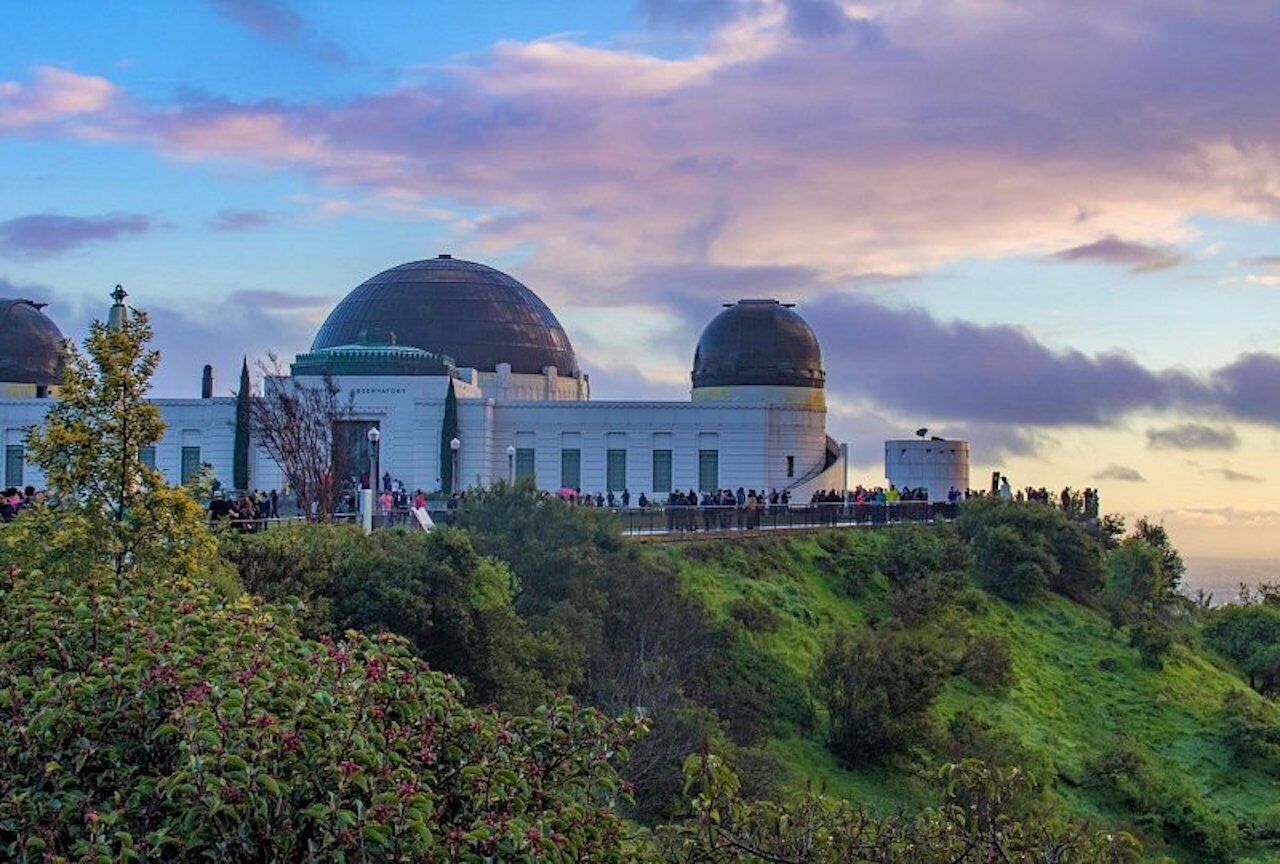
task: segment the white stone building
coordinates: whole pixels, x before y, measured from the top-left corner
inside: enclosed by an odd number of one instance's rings
[[[742,300],[729,305],[706,326],[694,354],[690,400],[668,402],[591,400],[589,377],[580,369],[568,338],[553,314],[532,291],[509,276],[487,266],[443,256],[393,267],[361,284],[332,310],[308,352],[296,358],[290,373],[301,381],[329,374],[352,399],[352,464],[363,467],[367,458],[366,427],[380,428],[379,469],[412,489],[448,491],[455,463],[457,489],[528,475],[543,489],[642,493],[664,500],[670,489],[790,489],[794,500],[806,500],[814,489],[845,489],[846,450],[826,435],[825,378],[817,336],[796,312],[775,300]],[[0,324],[0,424],[6,445],[4,486],[40,485],[42,478],[22,457],[26,428],[39,423],[56,392],[59,332],[38,306],[24,300],[2,300]],[[145,457],[177,483],[208,462],[223,485],[231,487],[235,426],[235,400],[210,397],[201,399],[156,399],[167,425],[163,440]],[[250,485],[261,490],[285,486],[278,467],[255,446],[250,455]],[[450,388],[456,401],[456,424],[445,427]]]

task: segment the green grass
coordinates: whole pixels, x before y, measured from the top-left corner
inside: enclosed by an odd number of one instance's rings
[[[1247,685],[1217,658],[1183,646],[1176,647],[1160,670],[1150,669],[1099,612],[1053,595],[1019,607],[988,596],[975,612],[955,607],[946,617],[973,633],[998,634],[1010,640],[1016,679],[1006,692],[990,695],[957,676],[950,679],[934,709],[939,724],[963,709],[1014,735],[1052,769],[1051,791],[1073,811],[1102,824],[1130,825],[1135,817],[1081,784],[1086,760],[1120,733],[1139,739],[1166,770],[1185,775],[1208,803],[1239,820],[1250,820],[1280,805],[1280,783],[1264,774],[1231,765],[1219,714],[1224,694]],[[676,560],[686,589],[701,598],[714,615],[727,618],[732,602],[750,596],[766,602],[779,614],[779,625],[768,632],[750,632],[745,638],[807,681],[826,640],[838,627],[858,627],[884,615],[884,580],[864,578],[852,596],[830,550],[835,545],[884,544],[885,532],[844,532],[838,540],[817,535],[675,544],[658,552]],[[791,768],[793,785],[821,788],[881,813],[921,807],[932,796],[924,779],[889,766],[855,771],[844,770],[824,746],[820,730],[809,737],[774,738],[765,746]],[[1195,861],[1184,849],[1160,847],[1159,838],[1148,837],[1149,851]],[[1246,850],[1253,861],[1280,860],[1280,853],[1262,848]]]

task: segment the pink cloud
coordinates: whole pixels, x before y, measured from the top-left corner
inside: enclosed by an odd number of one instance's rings
[[[106,79],[94,76],[87,76],[50,66],[36,67],[34,82],[25,86],[16,82],[0,82],[0,130],[33,127],[101,112],[111,104],[118,94],[118,88]]]

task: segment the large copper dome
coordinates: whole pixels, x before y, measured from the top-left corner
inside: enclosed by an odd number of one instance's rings
[[[63,336],[55,323],[42,312],[44,304],[25,299],[0,298],[0,382],[45,385],[61,385]]]
[[[700,337],[695,354],[692,376],[693,388],[751,385],[823,388],[825,378],[818,339],[806,321],[789,307],[773,299],[744,299],[726,308],[709,323]]]
[[[350,345],[393,344],[410,346],[451,358],[458,367],[494,372],[498,363],[509,363],[515,373],[538,374],[551,365],[563,376],[579,371],[572,345],[554,314],[531,290],[512,277],[486,265],[445,256],[406,263],[377,274],[351,291],[332,311],[314,338],[311,351]]]

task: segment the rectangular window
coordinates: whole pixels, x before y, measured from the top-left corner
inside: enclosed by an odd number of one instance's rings
[[[182,446],[181,451],[180,482],[185,484],[193,480],[200,470],[200,446]]]
[[[536,480],[535,473],[535,448],[517,448],[515,456],[515,473],[516,481],[527,477]]]
[[[581,485],[581,450],[574,448],[566,448],[561,450],[561,488],[570,489],[578,489]]]
[[[154,470],[156,466],[156,450],[154,446],[142,447],[139,453],[139,458],[142,464],[147,467]]]
[[[620,492],[626,489],[626,449],[608,449],[607,454],[607,464],[606,491]]]
[[[10,487],[15,487],[19,488],[23,486],[24,464],[24,445],[8,445],[5,449],[5,486]]]
[[[786,476],[789,478],[794,477],[795,461],[795,457],[790,455],[786,457]]]
[[[698,474],[699,478],[699,491],[708,492],[716,491],[719,487],[718,474],[718,450],[705,450],[699,450]]]
[[[668,449],[655,449],[652,455],[653,477],[653,493],[671,493],[673,483],[672,472],[672,451]]]

